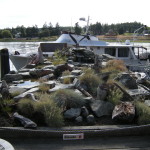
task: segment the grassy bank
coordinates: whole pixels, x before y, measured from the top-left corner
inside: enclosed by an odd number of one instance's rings
[[[51,37],[39,38],[10,38],[0,39],[0,42],[36,42],[49,41],[54,41],[59,37],[57,36],[49,36]]]

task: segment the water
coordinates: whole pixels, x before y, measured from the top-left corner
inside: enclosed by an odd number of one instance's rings
[[[15,53],[13,52],[18,51],[19,53],[23,53],[24,54],[28,52],[37,52],[38,50],[39,45],[40,47],[40,42],[0,42],[0,49],[7,48],[9,51],[9,53]],[[16,69],[10,60],[10,69],[12,70],[16,70]]]
[[[9,51],[9,53],[14,53],[14,51],[18,51],[20,53],[35,52],[37,52],[38,48],[40,44],[40,42],[0,42],[0,49],[5,48],[7,48]],[[147,52],[150,52],[150,43],[134,43],[134,45],[138,46],[142,46],[147,48]],[[15,68],[11,62],[10,60],[10,66],[11,70],[15,70]],[[135,53],[137,53],[137,50],[135,50]]]

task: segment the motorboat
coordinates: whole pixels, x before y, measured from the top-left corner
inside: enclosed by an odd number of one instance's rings
[[[88,25],[87,27],[86,34],[84,35],[78,35],[74,33],[64,31],[56,41],[45,43],[40,43],[40,47],[44,56],[48,56],[48,57],[53,55],[55,50],[61,50],[65,48],[72,48],[76,47],[85,48],[92,51],[97,55],[108,54],[118,59],[125,60],[123,61],[127,64],[125,65],[134,65],[141,64],[141,62],[139,59],[140,57],[140,51],[147,50],[147,49],[141,46],[137,46],[132,43],[128,40],[127,39],[125,43],[111,43],[99,40],[97,37],[92,35],[88,34]],[[17,55],[13,54],[9,56],[17,70],[21,68],[27,64],[30,60],[31,59],[30,54],[22,55]],[[142,64],[144,64],[146,62],[144,61],[143,60]],[[88,21],[89,23],[89,19],[88,17]],[[89,24],[88,22],[87,25]],[[135,53],[136,51],[136,55]]]

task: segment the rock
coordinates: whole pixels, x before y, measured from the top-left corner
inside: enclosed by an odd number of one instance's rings
[[[36,67],[36,64],[28,64],[24,67],[28,69],[32,69]]]
[[[81,116],[83,116],[85,118],[89,115],[89,111],[88,110],[84,105],[81,109]]]
[[[1,89],[5,88],[8,89],[9,87],[4,79],[3,81],[2,79]]]
[[[83,117],[82,116],[78,116],[75,120],[77,124],[78,123],[79,124],[83,122]]]
[[[12,84],[19,84],[24,83],[24,80],[21,80],[17,81],[13,81]]]
[[[56,84],[56,86],[48,91],[50,93],[54,92],[60,89],[73,89],[74,87],[74,85],[72,84]]]
[[[24,127],[25,128],[30,128],[34,129],[37,128],[37,124],[30,120],[30,119],[23,117],[25,116],[19,115],[17,112],[13,114],[14,119],[19,120],[17,121],[21,121],[20,122]]]
[[[21,72],[17,74],[21,75],[23,78],[24,79],[30,79],[31,77],[30,73],[28,72]]]
[[[14,97],[14,99],[13,97],[14,101],[18,101],[23,98],[29,93],[31,93],[39,91],[39,88],[33,88],[19,95]]]
[[[100,100],[96,100],[90,105],[91,107],[91,109],[96,116],[99,117],[112,115],[112,112],[114,108],[113,104],[112,104],[109,102]]]
[[[145,100],[145,102],[144,103],[148,106],[150,107],[150,100]]]
[[[54,74],[56,78],[62,75],[62,71],[63,72],[67,70],[72,71],[72,68],[66,63],[67,64],[63,64],[57,65],[55,69],[54,70]]]
[[[35,81],[36,82],[33,82],[29,80],[27,81],[26,81],[23,83],[17,85],[17,87],[18,87],[26,89],[30,89],[36,87],[40,85],[40,83]]]
[[[27,98],[31,99],[33,101],[38,101],[35,97],[33,93],[28,93],[24,96]]]
[[[70,73],[73,74],[71,75],[78,76],[82,74],[82,70],[74,70]]]
[[[64,113],[64,118],[67,119],[74,119],[78,117],[78,115],[79,117],[81,113],[81,109],[79,108],[72,108],[68,110]]]
[[[2,98],[4,99],[8,99],[10,97],[9,90],[8,88],[4,88],[1,90]]]
[[[0,89],[1,94],[3,99],[8,99],[10,95],[9,92],[9,87],[6,82],[7,81],[3,80],[2,81]]]
[[[54,70],[56,67],[53,65],[47,65],[49,66],[44,66],[43,69],[50,69]]]
[[[105,84],[100,84],[97,89],[97,99],[100,100],[105,100],[107,96],[108,92],[108,90],[109,90],[107,85]]]
[[[37,78],[47,75],[53,73],[53,70],[49,69],[32,69],[34,70],[30,70],[30,73],[29,71],[30,76]]]
[[[112,119],[119,122],[123,122],[128,123],[132,122],[135,116],[135,105],[134,107],[133,103],[129,102],[123,102],[120,104],[115,106],[115,107],[112,114]]]
[[[42,64],[47,66],[48,65],[52,65],[52,62],[48,61],[46,61]]]
[[[22,75],[18,74],[6,74],[3,79],[8,83],[9,83],[13,81],[22,80],[23,79]]]
[[[92,97],[86,97],[82,99],[86,100],[85,101],[86,106],[89,107],[91,103],[94,103],[92,102],[96,100]]]
[[[8,73],[10,74],[16,74],[17,72],[13,70]]]
[[[96,123],[95,118],[93,115],[88,115],[86,119],[87,123],[90,125],[94,125]]]
[[[13,96],[13,97],[23,93],[26,92],[26,89],[14,86],[10,86],[9,91],[10,95]]]
[[[44,82],[44,84],[48,85],[50,89],[54,88],[56,84],[55,81],[46,81],[48,82]]]
[[[49,74],[45,76],[39,78],[42,80],[53,80],[54,78],[54,74],[52,73],[53,74]]]
[[[138,89],[138,87],[136,83],[136,80],[131,77],[130,74],[126,73],[122,73],[118,75],[115,80],[116,80],[122,83],[126,88],[131,89]]]
[[[77,88],[80,86],[80,82],[76,77],[73,82],[73,83],[76,89]]]

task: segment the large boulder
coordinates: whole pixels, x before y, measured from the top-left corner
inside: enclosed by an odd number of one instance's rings
[[[134,107],[133,103],[129,102],[123,102],[120,104],[115,106],[115,107],[112,114],[112,119],[115,121],[128,123],[132,122],[135,116],[135,105]]]
[[[49,69],[32,69],[34,70],[30,70],[29,75],[30,73],[30,76],[37,78],[45,76],[50,74],[53,73],[53,70]]]
[[[8,83],[9,83],[13,81],[22,80],[23,79],[22,75],[18,74],[6,74],[3,79],[4,80]]]
[[[67,70],[72,71],[73,70],[72,66],[71,68],[69,64],[68,66],[67,62],[66,64],[63,64],[57,65],[55,69],[54,70],[54,74],[56,78],[60,76],[61,76],[62,72],[66,71]]]
[[[80,116],[81,112],[81,108],[72,108],[68,110],[64,113],[64,118],[67,119],[74,119]]]
[[[96,100],[90,105],[91,109],[96,116],[99,117],[112,115],[112,112],[114,108],[114,105],[112,103],[105,101],[100,100]]]
[[[122,73],[118,75],[115,80],[116,80],[122,83],[126,88],[131,89],[138,89],[138,87],[136,83],[136,80],[129,75],[131,74],[126,73]]]

